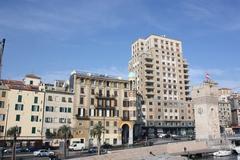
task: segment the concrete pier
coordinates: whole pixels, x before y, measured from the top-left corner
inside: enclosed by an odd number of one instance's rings
[[[181,154],[188,153],[192,153],[200,151],[207,151],[209,148],[206,142],[204,141],[189,141],[185,142],[171,143],[168,144],[151,146],[147,147],[135,148],[131,148],[129,149],[112,151],[111,153],[103,155],[97,156],[85,157],[81,157],[80,156],[81,160],[148,160],[149,158],[156,159],[162,157],[167,156],[171,159],[171,155],[173,159],[179,160],[183,160],[187,157],[180,157]],[[80,158],[75,158],[77,159],[73,159],[71,160],[76,160]],[[177,156],[178,157],[174,157],[174,159],[173,156]]]

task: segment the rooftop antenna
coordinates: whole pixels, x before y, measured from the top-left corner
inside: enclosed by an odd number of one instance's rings
[[[2,39],[2,41],[0,41],[0,79],[2,78],[1,74],[2,76],[2,62],[4,49],[5,43],[5,39]]]

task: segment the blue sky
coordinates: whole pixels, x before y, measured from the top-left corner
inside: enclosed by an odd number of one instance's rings
[[[221,86],[232,87],[236,87],[240,86],[240,56],[239,52],[240,32],[240,1],[218,0],[157,0],[77,0],[20,0],[9,0],[7,1],[2,1],[0,7],[0,38],[6,38],[6,46],[4,54],[3,71],[3,78],[8,79],[21,79],[26,73],[33,73],[42,76],[43,80],[51,82],[55,79],[68,79],[70,72],[74,69],[122,76],[126,77],[128,72],[127,69],[131,53],[130,48],[132,42],[139,38],[144,38],[152,34],[166,35],[171,38],[178,39],[183,41],[184,56],[188,61],[190,68],[190,75],[192,84],[200,83],[203,80],[205,72],[209,72],[212,78],[216,80]]]

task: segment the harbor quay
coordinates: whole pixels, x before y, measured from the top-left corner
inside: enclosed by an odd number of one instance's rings
[[[206,141],[187,141],[185,142],[181,142],[171,143],[159,145],[145,147],[135,148],[131,148],[123,150],[119,150],[113,151],[107,154],[87,157],[81,157],[82,160],[135,160],[145,160],[158,159],[179,160],[184,160],[188,158],[181,155],[190,155],[188,156],[194,155],[209,154],[218,150],[223,146],[216,144],[212,147],[213,144]],[[70,160],[76,160],[80,158],[78,158],[74,158]]]

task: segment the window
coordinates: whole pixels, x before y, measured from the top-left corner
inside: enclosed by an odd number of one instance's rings
[[[123,101],[123,107],[129,107],[129,101]]]
[[[116,91],[114,91],[114,96],[118,96],[118,92]]]
[[[71,113],[71,108],[68,108],[68,113]]]
[[[81,88],[80,91],[80,93],[84,94],[84,88]]]
[[[127,92],[124,92],[124,97],[128,97],[128,96]]]
[[[20,121],[20,115],[16,115],[16,121]]]
[[[53,101],[53,97],[52,96],[48,96],[48,101]]]
[[[83,104],[84,102],[84,98],[82,97],[80,97],[80,104]]]
[[[53,112],[54,111],[54,107],[52,106],[46,106],[46,107],[45,111],[49,112]]]
[[[34,97],[34,103],[38,103],[38,97]]]
[[[114,125],[116,128],[117,124],[117,121],[114,121]]]
[[[0,124],[0,133],[3,132],[4,132],[4,126],[1,126]]]
[[[54,120],[50,117],[46,117],[45,120],[46,123],[52,123],[53,121]]]
[[[106,121],[106,126],[109,126],[109,121]]]
[[[128,88],[128,84],[126,83],[124,83],[124,88]]]
[[[30,81],[30,85],[33,85],[33,81],[31,79]]]
[[[106,95],[108,97],[110,97],[110,91],[108,89]]]
[[[66,119],[64,118],[59,118],[59,123],[66,123]]]
[[[18,95],[18,102],[22,102],[22,95]]]
[[[23,104],[15,104],[15,110],[23,110]]]
[[[38,116],[34,115],[32,115],[31,118],[31,122],[38,122]]]
[[[66,102],[66,98],[64,97],[62,97],[62,102]]]
[[[99,89],[99,96],[102,96],[102,91],[103,90]]]
[[[5,119],[5,114],[0,114],[0,121],[4,121]]]
[[[90,123],[90,126],[93,126],[94,124],[94,122],[92,120]]]
[[[91,94],[94,95],[95,93],[94,89],[91,89]]]
[[[91,98],[91,105],[94,105],[94,98]]]
[[[6,91],[2,91],[2,97],[6,97]]]
[[[19,128],[17,130],[19,131],[17,131],[19,135],[21,132],[21,127],[17,127]]]
[[[72,103],[72,98],[70,96],[68,99],[69,104],[70,103]]]
[[[109,130],[106,130],[106,134],[109,134]]]
[[[60,111],[59,109],[60,112],[65,112],[65,107],[60,107]]]
[[[39,105],[32,105],[32,111],[37,111],[38,113],[39,109]]]
[[[113,142],[114,145],[117,144],[117,138],[115,138],[114,137]]]
[[[32,127],[32,134],[35,134],[36,132],[36,127]]]
[[[0,108],[4,108],[4,101],[0,101]]]

